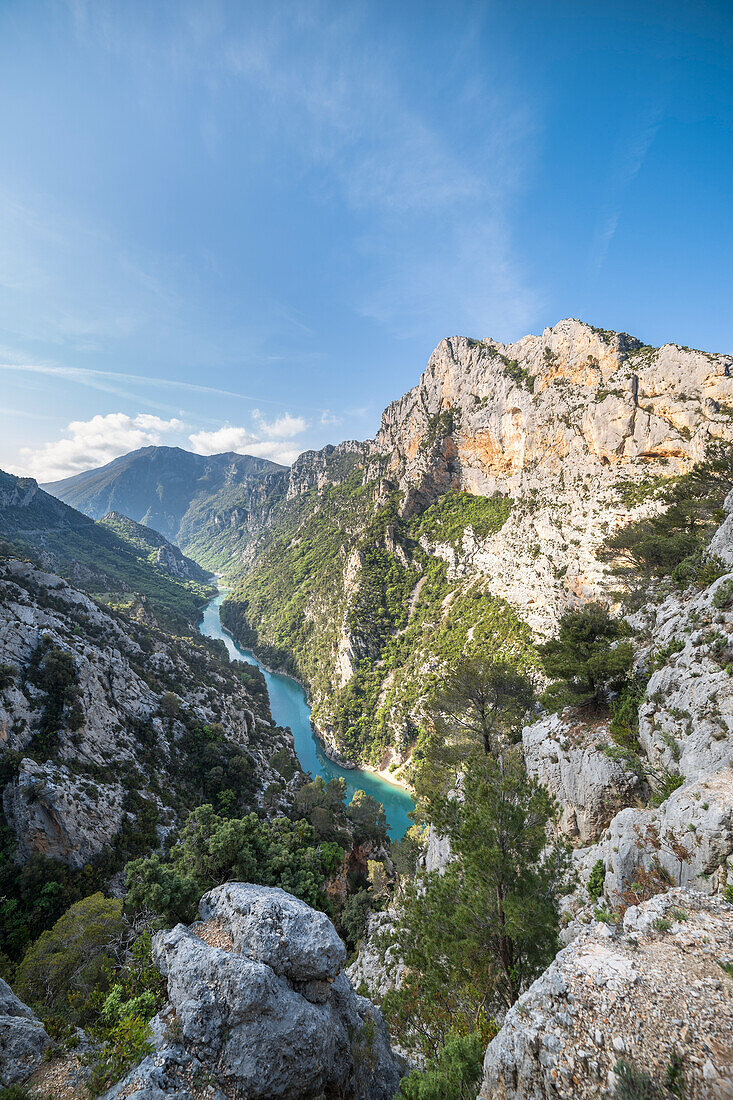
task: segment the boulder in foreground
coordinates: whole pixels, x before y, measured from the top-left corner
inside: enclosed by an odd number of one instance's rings
[[[357,995],[343,969],[345,949],[328,918],[281,889],[230,882],[205,894],[199,906],[202,921],[157,934],[153,943],[153,960],[168,980],[169,1004],[153,1022],[155,1051],[106,1094],[106,1100],[164,1100],[193,1100],[202,1081],[212,1086],[218,1100],[235,1097],[256,1100],[327,1097],[366,1100],[389,1100],[397,1090],[403,1065],[392,1052],[382,1014],[368,1000]]]

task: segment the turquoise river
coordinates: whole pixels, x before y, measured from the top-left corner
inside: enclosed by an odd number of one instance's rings
[[[272,717],[277,725],[290,728],[294,737],[295,749],[302,768],[313,776],[320,775],[326,780],[341,777],[346,781],[347,802],[356,790],[363,790],[383,804],[392,839],[400,839],[411,825],[408,815],[413,808],[413,802],[407,791],[368,771],[344,769],[330,760],[325,754],[311,727],[310,712],[302,686],[290,677],[269,671],[263,667],[251,652],[239,647],[221,625],[220,606],[227,593],[222,591],[205,608],[199,630],[206,636],[224,641],[230,657],[261,667],[264,674],[269,694]]]

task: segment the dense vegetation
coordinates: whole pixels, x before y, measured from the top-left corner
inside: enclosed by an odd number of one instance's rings
[[[212,806],[204,805],[191,812],[175,844],[166,856],[155,854],[130,862],[127,871],[127,904],[134,910],[153,910],[169,924],[193,920],[200,896],[215,885],[230,880],[279,886],[314,906],[323,908],[327,902],[323,891],[326,880],[342,865],[343,851],[336,842],[317,842],[313,826],[306,820],[290,821],[286,817],[264,822],[252,813],[243,818],[223,818],[215,814]]]
[[[477,538],[483,539],[499,530],[510,514],[513,504],[511,498],[496,493],[491,497],[470,494],[451,489],[423,511],[412,526],[417,537],[426,537],[428,541],[448,543],[454,546],[459,545],[465,530],[470,526]]]
[[[334,729],[341,751],[352,759],[379,763],[389,743],[416,735],[413,715],[420,695],[434,683],[434,673],[425,673],[425,662],[436,668],[466,652],[478,652],[487,645],[522,668],[534,664],[531,635],[506,602],[490,593],[486,580],[449,580],[446,563],[424,551],[418,542],[457,544],[468,526],[482,539],[499,530],[511,511],[512,501],[499,495],[488,498],[450,491],[409,521],[399,514],[400,494],[379,490],[357,469],[339,484],[286,501],[271,532],[265,536],[252,568],[244,574],[223,606],[222,620],[242,643],[251,647],[267,662],[291,672],[308,685],[314,700],[313,716],[315,725]],[[342,621],[351,639],[352,673],[342,687],[333,681]],[[351,587],[345,590],[344,573]]]

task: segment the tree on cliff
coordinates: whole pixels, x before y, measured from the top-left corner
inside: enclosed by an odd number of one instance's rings
[[[401,919],[391,938],[407,969],[401,989],[388,995],[384,1005],[400,1041],[430,1057],[451,1034],[467,1034],[477,1028],[490,1039],[494,1014],[512,1005],[526,986],[548,965],[558,948],[559,898],[569,878],[569,851],[563,844],[548,844],[548,827],[556,811],[548,793],[527,777],[517,750],[508,748],[493,756],[475,748],[465,760],[460,786],[454,792],[434,792],[432,802],[440,821],[440,832],[450,841],[451,861],[442,871],[426,875],[405,889]]]
[[[531,679],[506,660],[493,661],[483,656],[463,657],[445,676],[429,705],[429,730],[424,733],[416,754],[414,782],[423,818],[441,828],[441,812],[447,792],[455,787],[457,777],[464,769],[467,756],[475,750],[486,755],[498,752],[516,740],[536,698]]]
[[[545,673],[552,682],[542,700],[552,709],[558,709],[564,705],[593,703],[597,709],[607,701],[609,694],[619,691],[623,687],[633,663],[633,649],[631,643],[623,640],[630,633],[624,622],[611,617],[607,608],[599,602],[591,602],[578,609],[570,610],[560,619],[558,636],[538,648]]]

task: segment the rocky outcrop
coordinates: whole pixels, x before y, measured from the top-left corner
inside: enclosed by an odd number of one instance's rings
[[[16,996],[6,982],[0,979],[0,1088],[25,1080],[37,1069],[51,1041],[45,1031],[41,1022],[27,1005]]]
[[[613,759],[603,750],[611,744],[607,721],[586,722],[575,719],[569,711],[562,715],[550,715],[523,730],[522,739],[525,763],[529,775],[547,788],[563,809],[558,826],[572,841],[585,844],[598,839],[616,813],[639,797],[640,782],[637,773]]]
[[[299,496],[313,490],[319,490],[329,484],[339,484],[350,475],[363,463],[369,452],[369,443],[350,440],[342,442],[335,446],[329,445],[318,451],[304,451],[293,463],[290,470],[287,489],[287,498],[291,498]]]
[[[280,889],[231,882],[207,893],[199,905],[202,921],[187,928],[182,925],[154,937],[153,960],[167,979],[170,1004],[154,1022],[156,1050],[105,1096],[107,1100],[130,1096],[140,1100],[174,1097],[185,1100],[194,1095],[193,1082],[202,1071],[223,1097],[246,1097],[250,1099],[335,1097],[386,1100],[396,1093],[402,1065],[392,1053],[382,1015],[368,1000],[355,994],[343,968],[346,952],[329,919]]]
[[[640,872],[661,874],[663,880],[710,894],[718,892],[727,882],[727,865],[733,854],[733,768],[729,768],[696,783],[683,786],[674,792],[657,808],[625,809],[614,817],[602,842],[578,854],[580,864],[589,871],[599,858],[605,866],[604,895],[614,907],[621,903]]]
[[[648,1074],[654,1084],[662,1087],[674,1066],[688,1100],[723,1100],[733,1094],[733,983],[725,970],[733,961],[733,906],[678,888],[626,911],[620,932],[598,922],[580,934],[508,1012],[502,1028],[486,1050],[480,1100],[585,1100],[613,1093],[619,1061]]]
[[[84,776],[75,776],[67,765],[40,764],[30,759],[23,759],[16,779],[7,785],[3,794],[3,808],[7,822],[17,837],[16,859],[23,862],[36,853],[67,863],[74,867],[83,867],[119,832],[123,819],[123,790],[119,784],[97,783]]]
[[[733,572],[718,579],[703,591],[687,598],[671,596],[658,608],[650,608],[645,627],[653,642],[653,653],[667,654],[664,663],[651,675],[639,713],[639,740],[651,767],[660,775],[670,773],[695,781],[733,764],[733,680],[729,671],[733,658]],[[726,546],[719,529],[710,546]]]
[[[450,842],[448,838],[440,835],[431,824],[428,829],[427,842],[425,852],[425,869],[428,874],[436,871],[440,871],[450,862],[451,856]]]
[[[157,818],[160,835],[177,822],[180,804],[192,806],[201,798],[190,787],[190,773],[200,767],[206,733],[200,733],[197,746],[191,740],[192,730],[207,731],[222,744],[211,765],[224,765],[228,754],[238,753],[250,776],[249,790],[252,808],[263,807],[265,788],[275,783],[283,807],[289,804],[292,793],[269,761],[278,750],[294,755],[292,734],[271,726],[264,684],[253,671],[244,681],[231,666],[218,660],[201,645],[155,632],[104,608],[60,578],[12,559],[0,564],[0,755],[7,753],[13,763],[3,798],[4,811],[17,840],[16,859],[21,862],[36,852],[81,867],[113,841],[123,827],[136,825],[143,809]],[[68,661],[70,701],[56,714],[53,677],[48,684],[36,674],[43,652]]]
[[[363,938],[360,942],[357,957],[347,970],[348,976],[356,990],[366,989],[368,996],[380,1002],[388,991],[399,988],[405,968],[401,958],[396,954],[394,946],[389,946],[383,951],[381,940],[387,937],[399,918],[398,910],[391,909],[383,912],[370,913]]]
[[[663,458],[688,462],[703,455],[708,439],[728,435],[727,417],[720,407],[733,393],[733,358],[696,352],[670,344],[658,349],[646,348],[628,334],[605,332],[569,318],[537,335],[506,345],[490,339],[479,341],[456,337],[442,341],[434,351],[418,385],[384,411],[374,450],[387,457],[388,472],[414,497],[456,486],[485,495],[520,489],[523,474],[570,467],[579,474],[601,466],[633,466],[639,459],[647,463]]]

